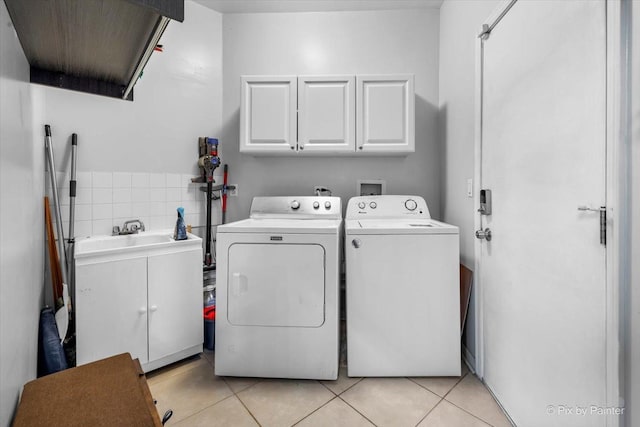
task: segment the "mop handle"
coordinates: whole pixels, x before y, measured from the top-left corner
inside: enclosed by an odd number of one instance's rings
[[[57,241],[60,259],[60,263],[63,282],[65,285],[67,282],[66,253],[64,241],[61,210],[59,200],[54,158],[52,143],[52,138],[50,125],[45,125],[45,145],[52,187],[56,225],[58,237]]]

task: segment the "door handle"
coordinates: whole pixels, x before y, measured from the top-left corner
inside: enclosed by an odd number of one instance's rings
[[[357,249],[361,247],[362,245],[362,241],[359,239],[353,239],[352,242],[353,247]]]
[[[154,312],[158,310],[158,306],[156,305],[151,305],[150,307],[150,311],[153,312]]]
[[[147,312],[147,308],[145,307],[140,307],[138,311],[140,315],[142,315],[146,313]]]
[[[483,230],[481,229],[476,231],[475,234],[476,238],[481,240],[484,239],[488,241],[491,241],[492,237],[491,231],[488,227]]]

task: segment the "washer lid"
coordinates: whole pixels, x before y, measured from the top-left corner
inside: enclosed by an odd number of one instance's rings
[[[345,223],[345,229],[347,234],[444,234],[459,234],[458,227],[430,219],[423,219],[419,218],[411,219],[406,219],[370,219],[348,220]]]
[[[340,230],[342,223],[342,219],[295,219],[252,218],[217,226],[217,233],[277,233],[282,234],[286,233],[291,234],[335,234]]]

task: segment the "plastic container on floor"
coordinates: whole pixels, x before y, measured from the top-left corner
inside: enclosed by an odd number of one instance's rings
[[[215,285],[210,285],[203,288],[203,308],[204,330],[204,347],[209,350],[214,350],[215,344],[215,309],[216,305],[215,292]]]
[[[207,306],[203,309],[204,325],[204,345],[206,349],[211,350],[215,350],[215,311],[216,313],[215,304],[215,299],[214,304],[209,306]]]

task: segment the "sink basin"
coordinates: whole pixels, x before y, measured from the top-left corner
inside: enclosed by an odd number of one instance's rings
[[[98,236],[92,236],[85,239],[76,240],[74,258],[80,258],[93,255],[102,254],[144,251],[149,249],[173,245],[179,245],[192,239],[198,239],[197,237],[189,234],[189,239],[182,241],[175,241],[172,237],[172,230],[165,230],[161,231],[142,232],[137,234],[113,236],[102,235]]]
[[[167,243],[174,240],[168,235],[151,234],[141,233],[139,234],[117,236],[102,236],[90,237],[77,243],[76,252],[92,252],[101,250],[114,249],[136,246],[142,246],[160,243]]]

